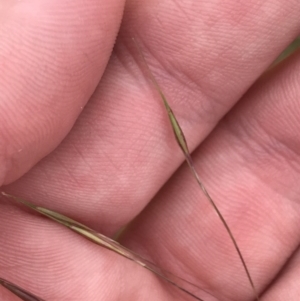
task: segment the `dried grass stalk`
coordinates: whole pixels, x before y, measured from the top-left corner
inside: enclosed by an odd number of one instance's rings
[[[120,255],[132,261],[155,274],[172,285],[176,287],[185,293],[200,301],[204,301],[203,297],[211,296],[211,294],[198,286],[186,280],[160,268],[158,266],[120,244],[112,239],[107,237],[84,225],[66,216],[49,209],[35,205],[21,198],[2,192],[1,194],[11,200],[17,201],[17,202],[22,204],[38,213],[47,217],[77,233],[87,239]],[[32,301],[38,301],[43,299],[32,299]],[[200,293],[202,297],[198,297]]]
[[[19,297],[21,300],[28,301],[45,301],[45,300],[41,298],[22,288],[2,278],[0,278],[0,285],[1,285],[10,291],[15,295]]]
[[[257,290],[250,273],[241,251],[233,234],[228,224],[204,185],[201,180],[197,172],[187,144],[185,136],[178,122],[176,117],[171,108],[162,90],[149,67],[143,54],[137,42],[133,39],[149,75],[152,82],[155,88],[159,94],[163,102],[165,108],[168,115],[171,126],[177,142],[184,155],[186,161],[194,177],[205,196],[212,206],[223,224],[236,250],[241,261],[254,294],[255,299],[258,301],[260,300]]]

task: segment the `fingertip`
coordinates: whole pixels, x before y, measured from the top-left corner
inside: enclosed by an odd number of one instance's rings
[[[104,71],[112,50],[122,17],[124,2],[120,1],[93,1],[85,2],[81,0],[73,1],[48,1],[24,1],[7,4],[0,17],[1,29],[0,65],[4,71],[0,78],[0,88],[2,95],[0,118],[1,135],[0,140],[0,184],[8,184],[21,176],[57,146],[71,129],[75,121],[95,89]]]

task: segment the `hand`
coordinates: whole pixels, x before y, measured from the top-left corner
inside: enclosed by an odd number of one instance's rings
[[[2,73],[0,80],[1,96],[0,139],[0,183],[5,191],[67,215],[107,235],[111,235],[134,219],[121,238],[122,243],[166,269],[208,290],[218,300],[253,300],[253,292],[232,243],[218,217],[197,186],[188,169],[180,166],[184,158],[176,143],[161,101],[144,70],[142,61],[132,42],[132,36],[136,39],[176,115],[184,131],[200,176],[231,228],[240,247],[262,300],[297,300],[300,294],[299,277],[299,240],[300,210],[299,170],[300,88],[299,82],[300,56],[299,52],[258,79],[279,54],[300,33],[299,1],[208,2],[204,1],[127,1],[123,14],[124,1],[44,1],[5,2],[1,8],[1,34],[0,61]],[[3,200],[1,204],[0,225],[0,254],[1,276],[50,301],[59,300],[189,300],[188,296],[160,280],[150,272],[112,252],[97,246],[53,222]],[[1,287],[2,300],[16,300]],[[118,33],[118,38],[113,53],[112,47]]]

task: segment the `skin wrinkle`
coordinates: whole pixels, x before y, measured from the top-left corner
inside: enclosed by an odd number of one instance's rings
[[[77,188],[78,186],[79,188],[85,185],[85,182],[81,181],[83,180],[82,174],[81,176],[76,172],[76,168],[73,166],[72,165],[69,169],[65,164],[62,164],[66,171],[69,175],[72,175],[71,179],[75,180],[71,182],[77,184]],[[84,163],[85,169],[89,169],[87,171],[85,170],[84,174],[89,176],[93,174],[95,174],[92,167],[85,158],[83,154],[78,150],[80,149],[76,147],[74,143],[71,144],[76,153],[78,154],[80,158]],[[60,161],[63,162],[63,160]]]
[[[297,256],[297,250],[299,250],[299,245],[291,255],[289,258],[288,256],[284,265],[283,265],[281,270],[280,270],[269,284],[262,293],[261,296],[263,297],[260,299],[264,300],[266,295],[268,296],[270,293],[270,289],[272,292],[272,286],[276,286],[276,282],[280,281],[280,280],[284,275],[284,274],[289,267],[294,257]],[[276,299],[278,296],[277,294]],[[286,295],[285,298],[287,297]],[[274,299],[269,299],[272,300]]]
[[[178,1],[179,0],[173,0],[173,2],[177,7],[182,14],[184,15],[187,20],[191,21],[190,17],[189,16],[189,15]]]
[[[255,122],[252,121],[256,119],[251,119],[251,127],[246,119],[240,120],[238,129],[227,119],[226,123],[226,117],[223,121],[223,123],[227,130],[228,130],[239,139],[243,138],[243,143],[247,144],[248,148],[255,152],[254,158],[259,154],[257,147],[255,151],[251,145],[254,141],[256,146],[258,146],[260,151],[263,150],[264,153],[269,156],[278,158],[278,156],[282,159],[287,163],[296,171],[298,170],[297,165],[291,163],[293,162],[297,164],[297,158],[299,158],[299,154],[289,145],[284,141],[282,141],[283,137],[282,138],[275,133],[275,135],[268,130],[263,124],[263,120],[259,121],[258,117]],[[250,131],[247,130],[248,127]],[[249,140],[250,137],[251,142]],[[262,156],[262,154],[259,155]]]
[[[279,156],[287,162],[290,158],[286,158],[286,154],[293,154],[299,156],[285,144],[272,135],[262,126],[256,121],[257,128],[253,134],[253,129],[256,127],[253,123],[253,118],[251,121],[251,126],[247,123],[245,119],[240,121],[239,126],[233,125],[231,121],[227,122],[225,120],[222,121],[222,125],[224,126],[223,130],[231,134],[235,139],[240,144],[244,144],[248,147],[246,149],[252,150],[251,157],[257,159],[259,154],[259,157],[272,157],[275,155]],[[244,161],[247,162],[250,156],[248,154],[247,157],[244,157]],[[278,146],[284,146],[285,149],[287,149],[287,152],[282,151],[282,148]],[[260,140],[261,134],[264,134],[262,138]],[[255,146],[252,145],[255,144]]]
[[[126,74],[130,75],[132,79],[130,86],[130,89],[137,89],[136,84],[137,80],[142,86],[141,76],[142,72],[138,75],[138,71],[140,70],[139,65],[134,55],[132,55],[131,49],[127,47],[127,43],[123,42],[122,38],[118,38],[118,43],[115,45],[114,50],[111,57],[111,61],[115,59],[121,66],[121,68],[125,69]],[[143,88],[148,88],[148,84],[143,84],[143,87],[139,86],[139,89]],[[143,76],[142,80],[144,80]],[[126,53],[126,55],[123,54]]]
[[[86,159],[85,156],[76,145],[76,143],[72,143],[71,141],[71,145],[72,147],[79,156],[84,163],[86,167],[87,166],[90,171],[90,173],[94,173],[93,167],[94,166],[90,164],[89,160]]]
[[[300,160],[296,160],[300,158],[300,154],[287,143],[271,134],[265,129],[261,128],[269,139],[270,143],[265,148],[263,145],[263,141],[261,141],[260,146],[265,152],[270,154],[272,157],[276,156],[277,159],[277,155],[278,156],[286,162],[293,170],[299,174],[300,174]],[[271,149],[269,146],[272,145]]]
[[[195,273],[192,261],[187,267],[186,263],[183,263],[178,257],[179,250],[176,250],[176,252],[173,248],[169,248],[164,244],[162,244],[163,248],[163,252],[166,254],[166,258],[168,258],[168,262],[176,262],[176,268],[170,271],[176,275],[185,275],[184,279],[191,282],[191,283],[195,283],[199,286],[205,291],[213,295],[214,288],[210,285],[204,282],[205,281],[200,281],[197,279],[195,279]],[[165,261],[161,263],[157,263],[163,268],[165,264]],[[182,249],[184,252],[186,248],[182,247]]]
[[[278,300],[282,301],[286,300],[287,297],[291,301],[293,296],[294,291],[296,292],[294,295],[298,297],[299,288],[298,283],[295,279],[298,279],[297,278],[299,266],[299,255],[300,253],[298,248],[298,252],[294,254],[293,255],[290,259],[289,263],[285,269],[278,278],[272,287],[267,291],[263,297],[269,297],[268,300],[273,300],[275,295],[275,297],[279,299]],[[293,281],[289,279],[291,275],[289,274],[294,274],[295,276],[291,279],[294,279]],[[285,281],[287,277],[288,279],[288,283],[286,280],[284,284],[283,283],[283,278]]]
[[[166,73],[165,77],[168,78],[173,79],[184,86],[188,84],[189,86],[194,88],[197,87],[198,93],[200,93],[207,99],[211,98],[209,94],[203,94],[205,93],[203,88],[199,81],[197,81],[187,74],[185,72],[179,71],[182,65],[176,66],[172,61],[168,61],[164,62],[165,60],[160,59],[159,56],[154,53],[147,44],[147,42],[143,41],[142,37],[139,37],[139,41],[143,46],[143,54],[144,52],[148,63],[155,76],[159,81],[159,78],[156,73],[156,69],[161,73]],[[185,82],[183,79],[183,75],[187,79]],[[153,58],[155,63],[150,63]],[[202,80],[204,79],[206,75],[202,76]],[[151,59],[147,58],[148,53]]]
[[[195,81],[192,77],[187,74],[181,73],[180,77],[178,69],[178,74],[174,68],[175,72],[172,73],[172,78],[177,82],[191,89],[189,91],[195,91],[195,85],[196,87],[197,93],[195,93],[199,95],[199,101],[195,107],[196,108],[191,108],[191,111],[198,112],[197,118],[193,117],[191,113],[189,117],[180,115],[181,119],[183,116],[185,122],[192,123],[193,119],[198,120],[200,114],[200,119],[205,120],[205,123],[211,125],[209,126],[213,129],[219,121],[212,116],[216,116],[216,112],[220,111],[224,111],[228,109],[228,106],[220,98],[216,98],[212,95],[206,91],[200,83]]]
[[[142,46],[147,47],[146,53],[150,54],[151,58],[154,58],[154,60],[160,67],[154,68],[162,72],[166,72],[170,76],[170,80],[167,75],[168,81],[174,80],[179,83],[183,86],[187,86],[191,89],[197,87],[197,91],[202,94],[204,99],[211,99],[211,97],[203,92],[206,89],[202,89],[201,84],[199,87],[199,83],[186,74],[181,72],[179,77],[178,69],[175,65],[171,68],[173,71],[170,70],[163,61],[153,55],[155,54],[151,52],[149,48],[144,41]],[[210,123],[212,122],[208,116],[212,116],[215,111],[216,110],[212,108],[215,106],[216,99],[212,99],[214,101],[206,102],[207,108],[204,108],[204,102],[200,102],[202,110],[196,109],[198,110],[190,110],[193,111],[198,111],[202,112],[201,114],[201,118],[206,120]],[[184,120],[190,124],[193,119],[189,114],[189,118],[184,118]],[[138,66],[141,64],[138,62],[138,57],[136,60],[134,55],[132,55],[133,59],[136,61]],[[218,105],[226,106],[222,102],[218,102]],[[183,80],[183,75],[185,75],[187,80]],[[133,47],[127,46],[126,48],[129,49]],[[151,65],[151,69],[154,70],[153,65]],[[139,44],[141,41],[141,36],[139,39]],[[126,46],[127,42],[122,44]],[[213,121],[213,124],[216,124],[216,121]],[[185,122],[181,122],[182,125]],[[209,109],[208,107],[213,107]]]
[[[150,54],[151,58],[154,58],[154,61],[161,67],[156,67],[154,68],[151,64],[151,70],[158,69],[160,73],[166,73],[166,77],[168,82],[174,80],[180,84],[184,86],[188,85],[190,88],[196,85],[198,93],[200,93],[204,96],[199,98],[209,99],[208,95],[206,95],[196,81],[186,75],[187,80],[182,80],[182,75],[185,75],[182,71],[180,77],[178,72],[176,72],[177,68],[173,68],[175,73],[168,68],[166,66],[162,61],[155,57],[153,53],[150,52],[149,48],[144,52]],[[217,121],[211,121],[211,117],[206,116],[212,116],[214,111],[215,104],[214,100],[207,103],[204,109],[204,102],[202,101],[198,103],[201,106],[202,110],[199,110],[199,106],[197,106],[197,110],[191,110],[191,112],[201,112],[201,119],[206,120],[209,124],[213,123],[215,125]],[[185,122],[191,127],[194,123],[190,123],[195,119],[190,114],[188,118],[183,116],[179,112],[180,118],[185,119],[180,122],[183,127]],[[177,102],[186,105],[191,105],[189,102],[185,103],[179,101]],[[138,66],[140,66],[140,64],[137,57],[136,61]],[[147,47],[145,43],[143,43],[143,47]],[[158,79],[159,81],[159,76],[156,76]],[[154,90],[153,86],[151,90]],[[197,118],[199,115],[197,113]],[[133,58],[135,57],[133,54]],[[139,41],[140,43],[140,38]],[[155,71],[154,72],[155,75]]]
[[[67,167],[64,161],[60,157],[56,156],[56,160],[59,165],[62,166],[64,171],[68,174],[69,178],[73,184],[75,183],[77,187],[82,187],[82,185],[83,183],[79,181],[76,177],[76,175],[75,175],[71,172],[70,168]]]
[[[277,187],[272,187],[270,182],[261,175],[257,173],[253,172],[257,163],[253,166],[254,165],[244,164],[249,162],[249,158],[254,158],[256,162],[264,161],[264,159],[259,160],[257,156],[264,158],[274,157],[274,155],[278,155],[282,159],[291,166],[290,162],[285,158],[283,154],[278,153],[274,148],[270,154],[270,145],[268,146],[265,145],[266,140],[263,138],[261,142],[255,141],[259,135],[254,135],[250,134],[250,132],[246,130],[246,127],[242,127],[243,133],[247,135],[242,138],[242,144],[241,141],[241,135],[236,132],[236,127],[227,126],[227,123],[225,128],[224,126],[223,129],[224,130],[234,137],[235,141],[239,143],[239,148],[247,149],[247,155],[238,151],[234,153],[240,157],[240,163],[243,167],[248,169],[251,173],[251,174],[264,183],[266,187],[271,188],[274,192],[279,193],[282,197],[286,197],[286,191],[283,191]],[[253,143],[258,146],[260,151],[263,151],[263,156],[261,152],[259,156],[258,149],[253,147]],[[231,147],[235,146],[232,142]],[[268,140],[271,137],[267,136]],[[248,146],[243,148],[243,145]],[[285,190],[288,187],[284,187]],[[250,137],[251,141],[248,139]],[[272,143],[273,147],[275,145]]]

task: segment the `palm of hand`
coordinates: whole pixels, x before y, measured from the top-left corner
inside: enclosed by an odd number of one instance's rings
[[[300,61],[299,53],[266,74],[243,96],[245,92],[299,31],[300,24],[295,4],[275,1],[258,10],[256,3],[236,5],[235,1],[228,1],[219,7],[198,2],[187,1],[180,7],[172,1],[128,1],[115,49],[108,61],[122,14],[121,1],[108,1],[99,6],[99,1],[64,3],[49,1],[11,4],[5,6],[2,35],[5,47],[0,50],[0,61],[6,71],[0,81],[3,98],[1,117],[1,178],[5,190],[70,216],[109,236],[137,216],[121,239],[125,245],[150,258],[159,265],[206,288],[220,300],[252,300],[253,294],[230,239],[211,207],[202,196],[185,166],[180,168],[183,158],[175,143],[162,106],[137,63],[139,59],[128,43],[131,36],[137,37],[184,130],[200,174],[234,232],[258,289],[265,292],[261,300],[297,300],[299,288],[296,284],[298,271],[299,183],[299,108],[296,101],[300,95],[299,76]],[[186,296],[170,288],[145,270],[107,250],[101,249],[49,221],[3,202],[0,223],[2,277],[9,279],[50,300],[186,300]]]

